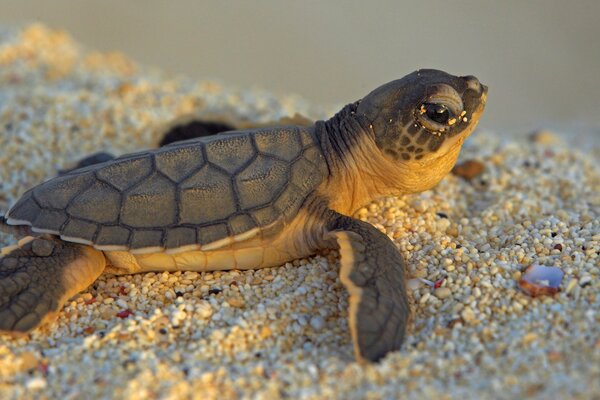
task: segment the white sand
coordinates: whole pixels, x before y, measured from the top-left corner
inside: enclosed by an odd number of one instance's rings
[[[43,398],[282,398],[600,398],[600,147],[598,136],[588,136],[585,154],[551,133],[536,142],[525,137],[508,140],[499,133],[476,131],[460,159],[478,159],[487,170],[471,182],[451,174],[432,191],[400,199],[391,198],[373,203],[358,213],[393,238],[407,260],[409,275],[434,281],[444,278],[441,291],[423,285],[413,290],[414,321],[403,349],[386,357],[381,363],[362,367],[354,362],[346,320],[347,296],[337,277],[339,262],[334,252],[272,269],[244,272],[147,274],[119,277],[104,274],[90,289],[65,306],[56,323],[23,339],[0,338],[0,399]],[[294,97],[279,99],[258,90],[239,92],[212,82],[194,82],[142,68],[121,55],[86,52],[66,35],[37,25],[18,31],[2,31],[0,42],[0,210],[5,210],[27,189],[86,155],[103,149],[119,154],[156,145],[160,126],[175,117],[194,112],[265,122],[298,112],[316,119],[327,114]],[[560,267],[565,273],[560,294],[550,297],[530,298],[517,288],[522,269],[533,263]],[[14,239],[2,235],[0,244],[14,243]]]

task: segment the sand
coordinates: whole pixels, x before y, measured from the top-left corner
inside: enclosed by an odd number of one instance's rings
[[[407,262],[414,316],[405,346],[375,365],[355,364],[346,320],[348,297],[338,278],[339,260],[335,251],[275,268],[255,271],[151,273],[125,276],[104,275],[90,288],[67,303],[55,324],[18,340],[0,336],[0,399],[46,398],[257,398],[343,398],[600,398],[600,131],[585,136],[586,149],[576,148],[572,141],[552,132],[514,137],[479,129],[465,145],[460,161],[475,160],[485,167],[482,173],[470,180],[451,174],[431,191],[401,198],[383,198],[358,211],[357,217],[370,222],[394,239]],[[215,115],[234,121],[267,122],[299,112],[311,118],[323,118],[336,110],[314,107],[294,96],[279,98],[259,90],[237,90],[216,82],[197,82],[140,66],[122,54],[104,54],[85,49],[64,33],[36,24],[17,30],[0,30],[0,210],[5,210],[28,188],[91,153],[102,150],[118,154],[155,146],[164,123],[186,114]],[[564,273],[559,294],[532,298],[519,289],[518,282],[530,264],[559,267]],[[0,244],[7,245],[16,241],[3,235]],[[436,289],[416,278],[438,283]]]

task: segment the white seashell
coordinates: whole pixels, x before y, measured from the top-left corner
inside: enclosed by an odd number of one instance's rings
[[[522,276],[519,282],[519,287],[526,293],[534,297],[542,295],[551,295],[557,293],[560,289],[560,285],[562,281],[564,273],[560,268],[554,267],[548,267],[534,264],[528,267]]]

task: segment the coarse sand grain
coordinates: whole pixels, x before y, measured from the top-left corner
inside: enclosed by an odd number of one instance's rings
[[[356,214],[391,236],[407,261],[414,318],[404,347],[377,364],[363,366],[355,363],[346,320],[348,297],[338,278],[338,253],[330,252],[275,268],[255,271],[150,273],[127,276],[103,275],[93,286],[67,303],[55,324],[19,339],[0,337],[0,399],[55,398],[68,399],[89,398],[215,398],[406,399],[497,398],[600,398],[600,130],[585,137],[586,149],[579,149],[556,133],[544,131],[518,138],[479,130],[466,144],[460,159],[480,162],[484,169],[468,179],[452,174],[431,191],[401,198],[387,198],[371,203]],[[161,125],[185,114],[218,115],[236,121],[267,122],[297,113],[321,119],[336,110],[319,109],[294,96],[279,98],[260,90],[240,91],[215,82],[196,82],[184,77],[174,77],[139,65],[118,53],[98,53],[81,47],[65,33],[34,24],[18,30],[0,29],[0,210],[5,211],[27,189],[97,150],[119,154],[156,146]],[[518,288],[522,272],[531,264],[559,267],[564,273],[559,294],[531,298]],[[14,244],[14,238],[0,236],[1,245]]]

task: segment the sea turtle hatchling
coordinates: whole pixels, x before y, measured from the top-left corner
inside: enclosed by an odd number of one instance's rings
[[[420,192],[432,188],[453,168],[463,143],[475,127],[486,103],[487,88],[472,76],[457,77],[437,70],[420,70],[375,89],[361,100],[346,106],[332,118],[309,127],[287,126],[246,130],[188,140],[157,149],[139,152],[72,171],[28,190],[0,221],[2,228],[20,239],[17,245],[3,249],[0,264],[0,332],[21,334],[54,319],[67,299],[91,285],[104,270],[120,274],[154,271],[251,269],[278,266],[290,260],[307,257],[324,248],[339,248],[341,259],[340,279],[349,292],[349,326],[357,360],[378,360],[388,352],[399,349],[405,335],[409,313],[402,257],[392,241],[373,226],[349,216],[356,210],[376,197]]]

